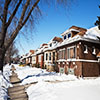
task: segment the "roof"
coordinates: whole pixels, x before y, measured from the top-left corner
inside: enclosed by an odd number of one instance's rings
[[[68,29],[73,29],[81,31],[85,31],[86,33],[87,29],[81,27],[73,26]]]
[[[45,46],[49,44],[43,43],[42,46]]]
[[[54,41],[62,42],[64,40],[62,38],[58,37],[54,37],[53,40]]]
[[[34,54],[35,51],[34,50],[30,50],[30,53],[33,54]]]
[[[82,36],[87,32],[83,30],[84,31],[81,31],[77,34],[81,36]]]
[[[69,32],[77,32],[77,33],[80,33],[79,35],[83,35],[88,30],[84,28],[78,27],[77,26],[73,26],[71,27],[61,34],[62,36],[65,35],[66,33],[69,33]],[[81,32],[81,33],[80,32]]]

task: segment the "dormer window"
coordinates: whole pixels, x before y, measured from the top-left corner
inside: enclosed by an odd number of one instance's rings
[[[52,47],[52,43],[51,42],[50,47]]]
[[[56,41],[54,41],[54,44],[56,44]]]
[[[68,36],[69,39],[71,37],[71,33],[69,33]]]
[[[64,35],[64,41],[66,39],[66,35]]]
[[[84,53],[88,53],[88,49],[87,45],[84,45]]]
[[[96,55],[94,54],[96,54],[96,50],[95,47],[92,47],[92,54]]]

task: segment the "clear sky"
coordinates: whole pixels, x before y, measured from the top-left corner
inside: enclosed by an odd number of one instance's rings
[[[74,0],[74,2],[69,8],[65,10],[64,8],[51,6],[52,7],[41,7],[41,8],[43,12],[43,16],[40,21],[39,19],[39,24],[37,24],[35,30],[33,30],[32,35],[33,33],[33,37],[29,36],[27,40],[27,35],[22,37],[19,37],[19,40],[18,39],[16,40],[16,44],[16,45],[19,50],[19,54],[21,55],[26,53],[30,51],[28,50],[36,49],[43,43],[48,43],[52,38],[56,36],[61,37],[61,33],[63,32],[73,25],[85,28],[89,28],[93,27],[96,20],[97,20],[97,16],[100,16],[100,10],[98,6],[99,4],[100,6],[100,0]],[[21,41],[19,42],[17,42],[17,41]],[[76,1],[78,2],[75,2]]]

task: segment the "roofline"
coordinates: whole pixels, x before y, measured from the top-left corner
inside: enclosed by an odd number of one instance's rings
[[[100,42],[98,41],[93,40],[93,39],[86,38],[82,37],[84,38],[81,37],[76,40],[72,41],[68,43],[66,43],[62,45],[57,46],[57,48],[70,44],[75,42],[82,41],[87,41],[88,42],[100,44]]]
[[[59,45],[56,47],[52,48],[48,48],[45,50],[44,50],[41,52],[33,54],[33,56],[35,56],[43,53],[47,51],[51,51],[61,47],[66,45],[80,41],[84,41],[93,43],[100,44],[100,42],[96,40],[91,39],[83,37],[79,37],[78,39],[64,44]],[[31,54],[31,56],[32,56],[32,55]]]

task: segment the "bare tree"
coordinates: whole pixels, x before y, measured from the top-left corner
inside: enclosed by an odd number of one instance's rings
[[[11,64],[11,63],[14,57],[15,59],[18,55],[18,50],[15,46],[15,45],[14,41],[10,46],[6,52],[4,62],[6,65],[7,63]]]
[[[52,2],[51,6],[55,3],[56,5],[59,4],[63,5],[63,3],[65,8],[66,6],[66,4],[71,4],[67,2],[71,1],[73,0],[0,0],[0,70],[3,71],[3,67],[4,57],[6,53],[7,50],[13,42],[20,31],[23,27],[27,26],[29,28],[31,24],[32,27],[34,23],[35,25],[35,21],[38,20],[38,16],[42,15],[41,14],[40,6],[42,3],[42,6],[48,5],[47,4]],[[5,40],[7,32],[9,33],[9,38],[6,42]]]

